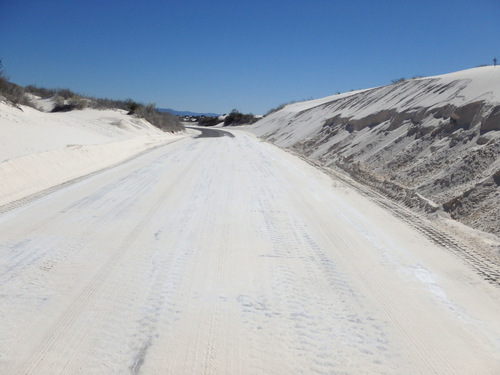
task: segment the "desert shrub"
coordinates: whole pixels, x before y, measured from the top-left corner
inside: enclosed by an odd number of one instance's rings
[[[66,112],[74,110],[81,110],[86,108],[89,100],[78,95],[75,95],[70,98],[66,100],[61,96],[55,96],[55,105],[51,112],[55,113],[56,112]]]
[[[81,110],[87,108],[89,100],[90,99],[87,99],[78,95],[75,95],[68,99],[69,104],[72,105],[77,109]]]
[[[198,125],[203,126],[213,126],[218,124],[219,123],[220,123],[219,117],[200,117],[198,120]]]
[[[151,124],[164,131],[169,131],[171,132],[180,131],[184,129],[178,117],[167,112],[159,112],[156,108],[155,104],[151,103],[147,105],[144,105],[134,102],[133,101],[135,109],[133,114],[140,118],[142,118],[151,123]]]
[[[9,77],[5,73],[2,68],[3,68],[3,64],[0,58],[0,96],[2,96],[9,102],[15,105],[24,104],[26,105],[31,104],[22,87],[10,82]]]
[[[403,77],[399,78],[398,78],[391,80],[392,84],[396,84],[404,82],[406,79]]]
[[[179,119],[175,116],[169,113],[163,112],[158,112],[154,104],[143,105],[130,99],[124,100],[117,100],[105,98],[95,98],[79,95],[68,89],[49,89],[33,85],[29,85],[24,88],[10,82],[8,78],[2,70],[2,63],[0,59],[0,95],[10,102],[16,105],[21,104],[28,105],[32,105],[26,93],[38,96],[42,98],[54,98],[55,102],[55,106],[51,112],[65,112],[77,109],[83,109],[87,107],[98,109],[119,109],[128,110],[128,114],[143,118],[155,126],[164,131],[180,131],[184,129]]]
[[[28,85],[24,87],[24,91],[30,94],[35,95],[43,99],[54,98],[55,102],[55,106],[51,112],[64,112],[73,110],[78,109],[83,109],[87,107],[92,100],[76,93],[69,89],[65,88],[50,89],[33,85]]]
[[[53,113],[60,112],[68,112],[77,109],[75,105],[69,104],[55,104],[54,108],[50,111]]]
[[[279,111],[279,110],[283,109],[286,105],[287,104],[284,104],[280,105],[267,111],[264,116],[264,117]]]
[[[79,96],[76,93],[69,89],[65,88],[58,88],[54,91],[56,91],[56,95],[62,97],[66,100],[67,100],[75,96]]]
[[[130,99],[124,100],[120,100],[105,98],[97,98],[90,96],[86,96],[76,93],[69,89],[54,89],[35,86],[37,85],[29,85],[24,88],[25,92],[38,96],[43,99],[54,98],[56,105],[60,110],[66,104],[71,105],[73,109],[79,109],[90,108],[102,110],[105,109],[117,109],[128,110],[127,105],[133,101]],[[66,107],[67,110],[70,107]]]
[[[39,87],[35,85],[29,85],[24,88],[26,92],[41,97],[39,98],[45,99],[53,97],[57,94],[55,89],[49,89],[41,87]]]
[[[225,117],[224,122],[224,126],[228,126],[230,125],[234,126],[246,124],[251,124],[257,121],[257,120],[253,114],[244,114],[234,109],[233,109],[231,113]]]
[[[0,96],[2,96],[9,102],[15,105],[32,105],[26,94],[23,88],[20,86],[10,82],[8,78],[3,71],[0,70]]]
[[[297,103],[297,101],[293,100],[295,101],[290,101],[282,104],[276,107],[269,110],[264,116],[264,117],[276,112],[282,109],[288,105],[295,103]],[[337,92],[337,94],[340,94],[340,92]]]
[[[130,115],[135,114],[137,111],[141,106],[141,105],[133,101],[131,101],[126,104],[126,108],[129,112],[127,113]],[[143,110],[143,113],[146,113],[147,111],[148,110]]]
[[[106,98],[89,98],[88,106],[92,108],[101,110],[104,109],[117,109],[128,110],[127,105],[132,101],[131,99],[127,100],[118,100]]]
[[[241,121],[243,114],[234,110],[230,113],[230,114],[225,117],[224,122],[224,126],[229,126]]]

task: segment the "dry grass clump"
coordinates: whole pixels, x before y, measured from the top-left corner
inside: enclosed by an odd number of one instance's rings
[[[127,110],[129,115],[145,119],[153,125],[164,131],[174,132],[183,130],[184,128],[177,116],[167,113],[157,111],[154,104],[145,105],[134,101],[130,99],[124,100],[119,100],[104,98],[96,98],[78,94],[69,89],[50,89],[33,85],[29,85],[25,87],[20,86],[11,82],[2,69],[2,63],[0,59],[0,97],[3,97],[6,101],[19,108],[19,105],[35,106],[30,99],[30,95],[44,99],[53,98],[55,104],[51,112],[65,112],[90,108],[101,110],[110,109],[116,109]]]

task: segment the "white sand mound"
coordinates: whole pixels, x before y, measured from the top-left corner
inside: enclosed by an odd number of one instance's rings
[[[176,139],[185,135],[165,133],[144,120],[128,116],[124,110],[98,110],[90,109],[61,113],[46,113],[27,107],[16,108],[2,101],[0,105],[0,188],[0,206],[24,197],[123,161],[143,151]]]
[[[387,86],[343,94],[301,103],[291,104],[263,119],[249,129],[256,134],[285,148],[291,148],[326,167],[340,168],[362,183],[367,184],[413,208],[433,212],[438,206],[454,218],[471,227],[500,235],[500,201],[497,196],[500,182],[500,67],[490,66],[471,69],[439,76],[411,79]]]

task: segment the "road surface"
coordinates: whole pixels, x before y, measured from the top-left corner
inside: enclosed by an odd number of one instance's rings
[[[484,280],[462,258],[424,237],[421,232],[345,184],[328,176],[299,159],[243,132],[230,131],[234,136],[184,138],[0,215],[0,374],[480,374],[500,374],[500,288]]]

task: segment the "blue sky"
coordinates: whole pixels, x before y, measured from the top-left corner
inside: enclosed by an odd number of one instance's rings
[[[6,73],[12,81],[22,85],[32,84],[53,88],[69,88],[82,94],[119,99],[131,98],[146,103],[154,102],[157,106],[200,112],[226,113],[235,108],[247,113],[261,114],[285,102],[328,96],[340,92],[389,84],[394,78],[442,74],[492,63],[494,57],[500,58],[500,0],[421,0],[417,1],[395,0],[342,0],[338,1],[316,0],[277,1],[251,0],[118,1],[104,0],[72,1],[52,0],[0,1],[0,56]]]

